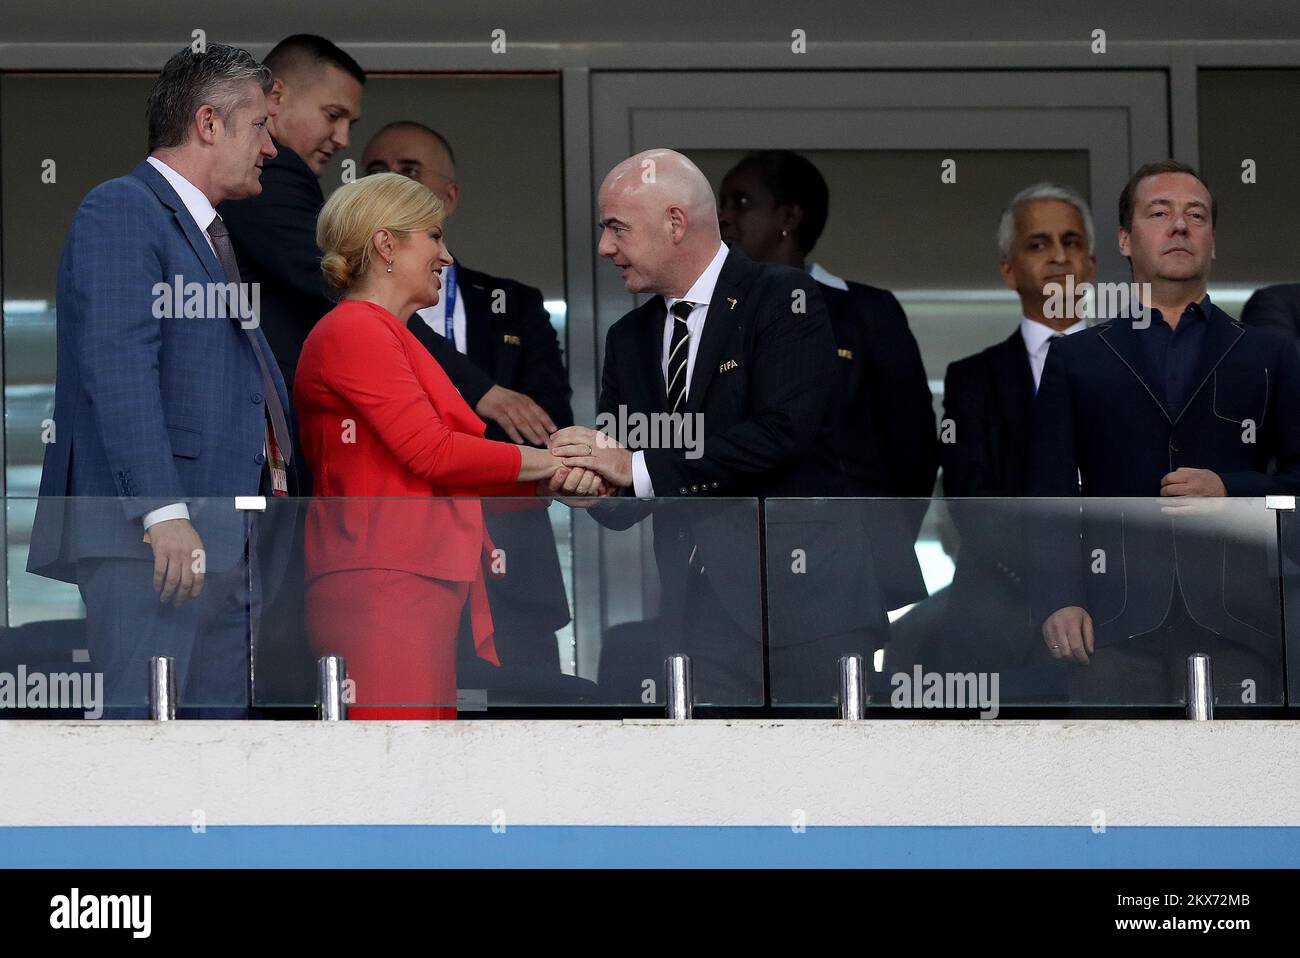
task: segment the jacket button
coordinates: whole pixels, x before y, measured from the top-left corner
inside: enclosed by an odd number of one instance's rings
[[[683,487],[681,487],[680,492],[681,494],[685,494],[687,493],[687,489],[684,485]]]
[[[266,457],[263,453],[259,452],[254,458],[255,463],[260,465],[265,463]]]
[[[260,404],[263,400],[263,395],[257,392],[251,394],[250,400],[254,404]]]
[[[719,483],[715,481],[712,485],[715,489],[719,487]]]
[[[698,485],[693,485],[691,488],[692,493],[700,491]]]

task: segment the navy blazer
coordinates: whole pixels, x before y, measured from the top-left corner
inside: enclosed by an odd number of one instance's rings
[[[1066,605],[1089,609],[1101,644],[1144,633],[1162,624],[1178,585],[1196,622],[1218,634],[1252,643],[1277,634],[1276,561],[1272,519],[1259,503],[1205,502],[1208,512],[1173,517],[1162,513],[1158,498],[1162,476],[1181,467],[1209,469],[1220,475],[1230,498],[1300,493],[1300,356],[1287,340],[1246,328],[1212,305],[1191,392],[1179,415],[1171,417],[1161,399],[1163,387],[1146,367],[1139,331],[1130,320],[1112,320],[1055,342],[1049,353],[1034,406],[1028,494],[1037,497],[1086,497],[1079,511],[1045,506],[1043,519],[1031,523],[1031,597],[1037,622]],[[1148,501],[1116,502],[1117,497],[1142,497]]]
[[[55,440],[47,445],[39,491],[40,497],[108,497],[122,502],[42,500],[34,521],[28,571],[75,582],[75,562],[89,557],[153,558],[141,537],[141,517],[162,505],[198,497],[214,497],[212,501],[190,503],[191,519],[204,542],[208,572],[230,569],[242,555],[244,525],[233,508],[233,496],[259,494],[263,472],[266,416],[261,372],[249,338],[235,315],[167,318],[161,300],[175,283],[225,284],[225,275],[207,240],[165,178],[146,161],[128,175],[99,185],[86,196],[74,217],[60,263],[57,286],[57,359],[55,393]],[[265,338],[257,328],[253,338],[268,364],[284,409],[292,408]]]

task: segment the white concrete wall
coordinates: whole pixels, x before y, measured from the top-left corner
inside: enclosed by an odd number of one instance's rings
[[[604,825],[790,825],[800,809],[809,825],[1094,825],[1100,810],[1107,826],[1300,826],[1300,763],[1296,762],[1296,722],[987,721],[960,722],[702,721],[464,721],[453,723],[140,723],[0,722],[0,826],[65,825],[191,825],[198,810],[208,826],[269,824]]]

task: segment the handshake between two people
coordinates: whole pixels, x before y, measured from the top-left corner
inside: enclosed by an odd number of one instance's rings
[[[548,448],[552,456],[560,462],[550,479],[549,490],[552,495],[600,498],[616,494],[618,490],[633,487],[633,453],[607,434],[585,426],[571,426],[557,431],[549,439]]]
[[[536,474],[527,478],[536,478],[538,494],[560,497],[573,506],[589,506],[597,499],[614,495],[621,489],[633,487],[632,451],[625,448],[609,435],[586,426],[571,426],[556,431],[548,437],[546,449],[525,448],[525,470],[531,457]],[[570,497],[584,501],[568,501]]]

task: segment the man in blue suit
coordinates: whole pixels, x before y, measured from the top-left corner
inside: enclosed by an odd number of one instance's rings
[[[1187,654],[1210,652],[1221,704],[1278,703],[1281,699],[1281,644],[1274,519],[1257,496],[1300,494],[1300,356],[1288,340],[1245,327],[1211,303],[1206,287],[1214,252],[1215,199],[1194,169],[1170,159],[1137,169],[1121,196],[1119,243],[1141,290],[1139,308],[1053,343],[1048,353],[1035,403],[1027,494],[1036,497],[1086,497],[1080,508],[1057,503],[1031,533],[1030,596],[1045,644],[1053,656],[1071,664],[1072,695],[1077,701],[1119,704],[1173,704],[1182,696]]]
[[[53,443],[47,445],[28,567],[34,573],[77,583],[85,603],[92,668],[104,673],[108,715],[137,716],[146,701],[148,658],[160,654],[175,656],[180,700],[199,706],[222,706],[238,713],[247,705],[249,627],[260,589],[245,522],[234,509],[233,496],[284,493],[292,448],[284,384],[256,319],[256,291],[241,286],[229,237],[214,207],[223,200],[258,193],[262,163],[276,154],[267,131],[269,72],[244,50],[211,43],[203,53],[185,49],[166,63],[148,98],[149,156],[131,174],[100,185],[82,200],[66,242],[57,280],[57,364]]]

